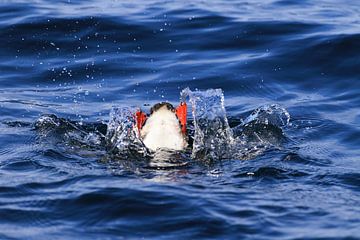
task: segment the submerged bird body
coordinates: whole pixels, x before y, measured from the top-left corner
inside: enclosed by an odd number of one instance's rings
[[[177,110],[171,104],[167,103],[158,103],[151,108],[151,113],[144,124],[139,131],[142,140],[146,147],[153,151],[160,149],[182,150],[187,147],[186,134],[183,130],[181,124],[177,115]]]

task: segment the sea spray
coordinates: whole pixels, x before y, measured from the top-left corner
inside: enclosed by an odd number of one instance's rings
[[[168,150],[154,154],[147,149],[139,137],[139,133],[135,127],[134,113],[138,109],[129,107],[111,108],[110,117],[108,124],[96,123],[77,122],[51,115],[43,115],[35,122],[34,126],[41,141],[50,141],[59,146],[63,145],[71,148],[92,150],[97,149],[104,149],[112,157],[124,159],[139,160],[152,159],[149,163],[151,167],[165,167],[182,166],[188,162],[184,159],[191,160],[187,157],[191,154],[192,159],[204,160],[213,159],[249,159],[259,155],[269,148],[280,148],[287,139],[283,131],[290,125],[290,115],[286,109],[276,104],[262,106],[256,109],[246,118],[231,129],[228,122],[224,105],[224,96],[221,89],[212,89],[204,91],[193,91],[185,88],[181,93],[181,101],[188,100],[192,113],[193,124],[188,123],[189,138],[193,139],[190,151],[179,152]]]
[[[277,104],[273,104],[269,105],[265,105],[260,107],[256,109],[244,120],[243,125],[247,124],[254,121],[257,123],[270,124],[278,127],[282,127],[287,126],[290,122],[290,115],[288,111],[284,108]]]
[[[180,94],[181,101],[185,101],[188,96],[191,106],[193,119],[194,131],[193,141],[192,158],[201,158],[220,159],[229,157],[228,153],[234,140],[232,131],[229,125],[224,104],[224,96],[221,89],[211,89],[203,91],[192,91],[188,88],[185,88]]]
[[[147,156],[148,150],[140,139],[139,135],[135,128],[134,129],[135,123],[134,113],[137,110],[129,107],[117,108],[113,107],[110,113],[110,117],[106,137],[107,135],[109,150],[111,151],[124,156],[132,156],[128,153],[139,153]]]
[[[261,154],[267,149],[275,147],[279,148],[286,139],[283,129],[290,124],[290,115],[286,109],[277,104],[271,104],[262,106],[256,109],[240,124],[232,129],[234,136],[234,143],[232,146],[232,157],[238,159],[250,159]]]
[[[84,124],[80,122],[73,121],[63,118],[57,116],[52,114],[44,114],[37,119],[34,124],[34,127],[37,132],[38,136],[43,141],[46,139],[55,143],[62,144],[60,143],[66,144],[73,147],[100,148],[105,141],[105,137],[99,130],[101,124]]]

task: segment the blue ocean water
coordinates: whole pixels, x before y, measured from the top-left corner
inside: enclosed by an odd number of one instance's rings
[[[179,239],[190,238],[249,239],[360,239],[360,1],[299,1],[290,0],[274,1],[132,1],[15,1],[0,1],[0,239]],[[271,146],[256,154],[244,149],[246,157],[209,161],[189,159],[185,166],[155,167],[144,160],[114,158],[102,144],[103,138],[91,137],[96,133],[104,133],[112,107],[140,106],[145,109],[159,101],[178,103],[181,90],[187,88],[201,90],[221,88],[224,92],[227,115],[230,125],[235,127],[259,107],[275,104],[280,106],[290,114],[290,122],[286,127],[270,129],[257,125],[243,130],[247,135],[263,139],[273,139]],[[51,124],[39,127],[38,119],[45,114],[51,114]]]

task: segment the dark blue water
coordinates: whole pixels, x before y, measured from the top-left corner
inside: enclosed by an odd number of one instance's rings
[[[223,1],[122,1],[43,1],[1,1],[0,9],[0,239],[176,239],[205,238],[238,239],[360,239],[360,3],[356,1]],[[92,134],[104,134],[112,107],[151,105],[164,100],[178,104],[180,91],[187,87],[194,89],[220,88],[224,91],[226,108],[230,126],[236,126],[256,108],[269,104],[278,104],[289,112],[291,119],[286,127],[270,129],[253,126],[244,131],[249,135],[276,138],[263,152],[245,154],[249,157],[208,161],[189,158],[186,165],[167,167],[154,167],[144,159],[123,159],[109,154],[104,137],[92,138]],[[44,114],[54,114],[53,121],[63,121],[40,127],[35,123]]]

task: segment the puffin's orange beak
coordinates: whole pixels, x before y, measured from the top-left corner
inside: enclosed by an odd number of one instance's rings
[[[185,102],[181,102],[179,106],[176,109],[176,114],[180,122],[181,126],[181,130],[183,134],[186,134],[186,130],[187,114],[187,104]]]

